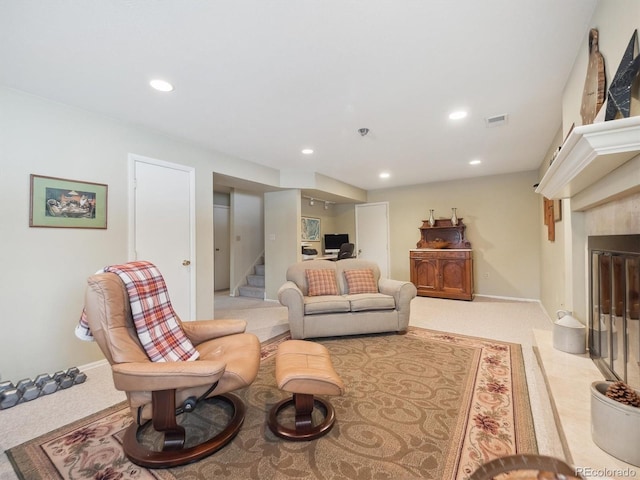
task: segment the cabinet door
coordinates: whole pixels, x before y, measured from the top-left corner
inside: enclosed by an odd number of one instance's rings
[[[440,259],[441,279],[441,288],[443,292],[456,295],[466,293],[470,291],[466,266],[466,261],[462,259]]]
[[[428,259],[413,259],[414,265],[412,269],[412,281],[420,293],[432,292],[439,289],[438,279],[439,275],[437,266],[439,262],[435,259],[432,260]]]

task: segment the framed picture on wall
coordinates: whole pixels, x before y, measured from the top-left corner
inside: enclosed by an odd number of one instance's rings
[[[301,237],[302,241],[320,241],[320,218],[305,217],[301,217]]]
[[[30,192],[29,227],[76,228],[107,229],[107,185],[89,182],[30,174]]]

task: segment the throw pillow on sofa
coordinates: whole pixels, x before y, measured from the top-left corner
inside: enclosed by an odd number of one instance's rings
[[[374,293],[379,293],[378,286],[372,269],[354,269],[344,271],[348,287],[349,294]]]
[[[308,296],[334,295],[338,295],[338,291],[336,281],[334,269],[319,269],[317,270],[305,270],[308,284]]]

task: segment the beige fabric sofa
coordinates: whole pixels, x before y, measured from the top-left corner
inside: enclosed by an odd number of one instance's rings
[[[303,261],[288,268],[286,277],[288,281],[279,289],[278,297],[281,304],[288,307],[288,313],[291,336],[294,339],[386,332],[401,332],[406,330],[409,322],[410,302],[416,295],[416,287],[410,282],[380,278],[380,271],[376,263],[359,259],[345,259],[337,261],[319,260]],[[309,296],[308,284],[305,272],[308,269],[334,269],[339,295]],[[350,269],[371,269],[377,282],[379,293],[370,293],[350,294],[344,272]]]

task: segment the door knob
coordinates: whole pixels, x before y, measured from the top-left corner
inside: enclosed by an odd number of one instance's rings
[[[192,263],[188,260],[183,260],[182,265],[184,266],[188,266]]]

